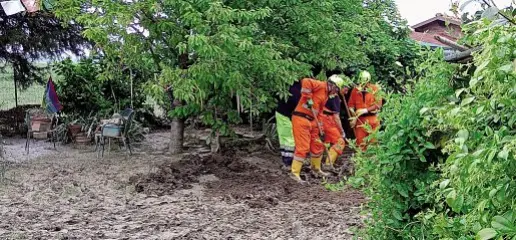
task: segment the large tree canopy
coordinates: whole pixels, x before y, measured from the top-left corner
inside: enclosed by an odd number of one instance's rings
[[[275,105],[276,96],[286,97],[288,86],[301,77],[312,74],[312,69],[318,69],[314,74],[331,70],[353,70],[369,67],[381,77],[396,78],[393,74],[396,60],[400,61],[407,46],[405,28],[398,17],[395,5],[390,1],[355,1],[347,0],[305,1],[267,0],[260,1],[164,0],[118,1],[60,0],[56,7],[56,15],[66,21],[76,21],[85,26],[84,35],[95,42],[104,54],[117,56],[125,64],[157,76],[150,88],[156,95],[163,94],[161,86],[172,85],[175,99],[182,101],[174,110],[174,116],[183,117],[193,114],[200,116],[205,123],[224,129],[227,123],[239,122],[239,110],[248,109],[254,115],[271,110]],[[239,99],[238,107],[234,103],[235,98]]]
[[[0,62],[7,63],[8,66],[13,68],[15,81],[22,86],[27,86],[31,83],[42,79],[40,75],[41,69],[31,63],[38,60],[60,57],[67,51],[75,54],[80,55],[86,43],[81,34],[81,28],[75,24],[70,24],[66,27],[63,27],[62,23],[50,13],[46,12],[28,13],[20,13],[6,17],[4,10],[0,10]]]

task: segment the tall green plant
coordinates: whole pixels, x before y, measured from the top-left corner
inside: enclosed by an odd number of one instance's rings
[[[115,70],[112,66],[113,64],[111,59],[100,57],[91,57],[75,63],[68,59],[55,64],[54,68],[60,77],[55,83],[59,98],[63,106],[63,112],[69,114],[76,114],[85,117],[93,113],[102,116],[108,116],[129,107],[139,108],[143,106],[145,99],[141,86],[144,81],[143,76],[137,72],[133,72],[125,66],[119,64]],[[131,73],[133,84],[133,93],[131,93]]]
[[[356,184],[366,184],[365,192],[372,198],[368,205],[373,215],[367,223],[369,227],[366,231],[370,239],[396,239],[408,234],[419,235],[418,229],[414,228],[415,214],[426,209],[431,201],[428,196],[430,191],[430,186],[438,177],[436,165],[444,156],[436,149],[440,138],[446,135],[445,133],[425,128],[424,123],[434,121],[424,116],[426,112],[435,107],[444,104],[447,96],[454,92],[448,82],[454,71],[454,67],[442,62],[442,52],[430,53],[425,62],[420,65],[418,72],[427,76],[416,81],[414,89],[409,89],[405,95],[393,95],[389,97],[389,104],[382,110],[381,117],[385,130],[373,136],[379,140],[379,145],[372,144],[366,153],[359,153],[354,159],[357,171],[355,177],[350,181]]]
[[[493,25],[491,20],[484,19],[473,23],[468,27],[476,29],[476,34],[467,39],[470,44],[481,44],[484,50],[474,56],[473,73],[469,81],[464,88],[457,89],[455,95],[457,101],[446,105],[435,111],[439,123],[435,126],[442,131],[457,133],[447,144],[443,151],[450,155],[445,164],[441,165],[442,173],[437,194],[437,207],[429,214],[435,213],[434,233],[441,238],[478,237],[482,239],[489,239],[497,236],[501,239],[516,239],[516,218],[513,214],[516,197],[515,184],[516,156],[516,71],[515,67],[516,49],[516,25]]]
[[[355,182],[363,182],[367,193],[371,198],[369,205],[373,214],[365,230],[366,238],[375,239],[516,239],[515,191],[516,119],[516,73],[515,69],[516,47],[516,27],[509,22],[499,20],[514,16],[504,12],[505,16],[496,16],[496,13],[465,26],[465,31],[469,33],[463,41],[472,46],[482,46],[483,50],[475,54],[472,62],[465,64],[450,64],[433,57],[422,63],[415,89],[402,97],[394,96],[382,114],[386,130],[378,134],[379,144],[366,153],[357,157],[358,170]]]

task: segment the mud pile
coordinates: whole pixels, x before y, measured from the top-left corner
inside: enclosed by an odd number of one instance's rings
[[[363,201],[363,195],[357,191],[349,189],[344,192],[330,192],[323,187],[322,182],[337,183],[341,178],[336,174],[324,180],[312,176],[309,172],[309,167],[304,168],[303,178],[309,183],[305,185],[299,185],[289,178],[287,172],[280,170],[280,165],[276,156],[265,153],[260,153],[253,157],[248,156],[241,158],[236,156],[246,156],[242,153],[226,152],[222,155],[190,155],[177,162],[162,164],[157,172],[145,175],[141,174],[131,177],[129,182],[135,186],[136,191],[160,196],[171,194],[180,189],[191,189],[195,184],[203,186],[205,194],[210,197],[217,198],[230,203],[245,203],[253,208],[260,208],[274,206],[281,202],[297,201],[302,202],[329,202],[341,205],[354,206]],[[198,179],[208,175],[214,175],[216,180],[212,181],[202,181]]]
[[[241,158],[236,158],[234,153],[227,152],[225,156],[214,154],[204,155],[194,154],[185,156],[179,161],[167,163],[158,166],[158,171],[147,174],[138,174],[129,178],[129,183],[134,185],[137,192],[149,194],[155,194],[160,196],[173,193],[176,189],[188,189],[192,188],[192,184],[199,183],[199,176],[211,174],[220,175],[226,175],[226,172],[238,173],[251,170],[252,166],[246,164]]]

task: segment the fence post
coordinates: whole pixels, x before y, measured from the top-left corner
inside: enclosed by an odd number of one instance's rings
[[[15,106],[17,109],[18,105],[18,98],[17,83],[16,78],[14,78],[14,82],[15,94]]]

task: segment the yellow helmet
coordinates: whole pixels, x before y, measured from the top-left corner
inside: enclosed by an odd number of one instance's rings
[[[344,87],[345,83],[344,79],[340,77],[337,75],[332,75],[328,80],[336,85],[339,89]]]
[[[362,83],[370,82],[371,80],[371,74],[367,71],[361,71],[359,75],[359,81]]]

